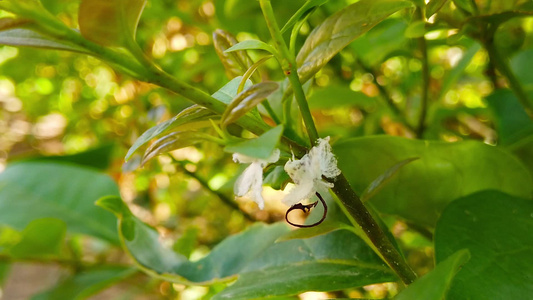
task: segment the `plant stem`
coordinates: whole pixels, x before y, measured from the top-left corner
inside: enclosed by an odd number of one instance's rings
[[[405,261],[403,257],[393,245],[379,225],[373,218],[368,210],[354,191],[345,177],[342,174],[335,178],[334,186],[332,189],[339,199],[349,214],[363,230],[370,240],[380,253],[382,257],[392,270],[394,270],[404,284],[408,285],[416,280],[417,276]]]
[[[524,108],[527,114],[533,119],[533,105],[518,79],[516,77],[509,66],[507,61],[499,52],[495,46],[492,39],[483,43],[486,49],[490,60],[501,74],[507,79],[509,86],[516,96]]]
[[[314,145],[319,138],[318,133],[311,114],[303,88],[298,75],[295,57],[291,53],[284,40],[274,15],[270,0],[260,0],[260,4],[263,14],[277,50],[280,52],[282,59],[280,62],[283,71],[288,78],[290,82],[304,122],[311,145]]]
[[[257,219],[248,213],[244,211],[231,199],[224,194],[212,189],[206,181],[195,173],[190,171],[186,169],[182,162],[173,159],[175,163],[181,166],[182,171],[189,176],[193,178],[204,188],[212,194],[216,196],[226,205],[239,213],[248,220],[256,223]]]
[[[418,46],[421,53],[422,71],[422,81],[421,104],[420,113],[416,130],[416,134],[418,138],[422,138],[425,130],[425,124],[427,113],[428,105],[429,89],[430,79],[428,57],[427,46],[427,42],[424,35],[420,36],[422,37],[417,38]],[[416,12],[419,19],[425,22],[424,14],[421,7],[417,7]]]
[[[386,103],[394,115],[402,122],[405,127],[414,133],[415,129],[409,123],[405,117],[403,112],[400,109],[394,102],[391,97],[388,91],[383,86],[378,83],[376,78],[377,76],[376,72],[359,60],[357,60],[357,64],[366,72],[372,75],[374,83],[377,86],[379,93]]]

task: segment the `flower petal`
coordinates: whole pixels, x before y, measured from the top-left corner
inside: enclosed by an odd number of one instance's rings
[[[282,200],[283,203],[290,206],[295,204],[303,200],[311,198],[315,194],[316,190],[314,186],[314,181],[305,181],[300,184],[294,186],[289,192]]]
[[[329,143],[330,138],[326,136],[326,138],[318,140],[318,145],[312,148],[309,154],[313,158],[317,159],[318,163],[320,166],[320,174],[328,178],[333,178],[337,176],[341,173],[337,166],[337,161],[334,155],[333,155],[331,147]]]

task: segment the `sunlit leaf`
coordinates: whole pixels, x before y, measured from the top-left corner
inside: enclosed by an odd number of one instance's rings
[[[293,26],[309,11],[316,7],[320,6],[324,4],[330,0],[307,0],[298,10],[287,22],[280,31],[283,33],[287,30]]]
[[[272,153],[276,147],[283,133],[284,126],[282,124],[271,129],[260,136],[254,139],[247,140],[236,144],[229,145],[224,148],[224,151],[232,153],[240,153],[250,157],[254,157],[262,159],[268,158]]]
[[[443,79],[441,87],[439,91],[439,95],[437,99],[442,99],[446,94],[456,83],[459,78],[463,73],[474,57],[477,52],[481,49],[481,45],[479,43],[472,41],[470,46],[465,50],[461,58],[457,64],[447,73]]]
[[[79,7],[78,18],[81,34],[86,38],[101,45],[110,46],[127,46],[128,40],[135,40],[135,34],[140,17],[147,0],[82,0]]]
[[[30,300],[53,300],[62,299],[81,300],[95,294],[111,285],[112,285],[131,276],[137,272],[136,268],[117,266],[102,266],[86,269],[64,280],[51,289],[33,296]]]
[[[471,14],[474,14],[476,9],[474,8],[473,3],[469,0],[453,0],[454,4],[458,7],[467,12]]]
[[[429,18],[441,9],[448,0],[432,0],[428,2],[426,8],[426,18]]]
[[[130,238],[126,239],[121,231],[121,240],[128,253],[142,270],[156,277],[175,282],[190,284],[204,284],[231,280],[239,276],[239,281],[216,297],[237,299],[256,297],[294,295],[307,290],[329,291],[381,282],[394,281],[396,277],[362,240],[349,231],[338,231],[303,240],[293,240],[285,242],[275,243],[278,238],[290,231],[284,223],[270,225],[256,224],[239,234],[231,236],[218,245],[206,256],[198,261],[192,262],[171,250],[164,247],[159,243],[159,234],[152,228],[143,223],[132,215],[119,197],[100,200],[104,206],[114,212],[119,220],[119,228],[124,228],[120,225],[127,221],[132,232]],[[277,286],[275,290],[270,287]]]
[[[229,53],[241,50],[264,50],[274,55],[278,52],[271,46],[270,45],[258,40],[245,40],[245,41],[237,43],[226,50],[224,51],[225,53]]]
[[[212,95],[214,98],[226,104],[228,104],[237,96],[237,92],[242,79],[242,76],[237,76],[239,77],[234,78],[229,82]],[[245,89],[250,87],[252,86],[252,82],[248,79],[245,84]]]
[[[188,129],[195,129],[199,127],[195,126],[191,126],[191,122],[196,125],[201,121],[207,121],[215,116],[215,113],[205,108],[198,105],[193,105],[183,110],[173,118],[148,129],[138,138],[130,148],[125,157],[126,161],[141,147],[153,139],[171,130],[178,130],[184,125],[188,127]],[[205,123],[209,125],[209,122]]]
[[[410,24],[407,28],[404,33],[407,38],[414,38],[423,37],[426,32],[425,23],[426,22],[421,20],[419,21],[415,21]]]
[[[237,95],[231,102],[222,116],[221,121],[222,125],[228,125],[234,122],[254,108],[260,103],[267,97],[279,88],[279,85],[275,82],[261,82],[250,87],[245,90]]]
[[[484,191],[464,197],[453,202],[444,210],[435,230],[435,256],[438,264],[460,249],[467,248],[471,254],[471,259],[459,272],[452,281],[452,285],[448,295],[448,299],[469,299],[473,300],[490,299],[498,300],[511,299],[523,299],[533,295],[533,287],[531,283],[533,248],[533,236],[530,231],[533,226],[533,202],[530,197],[525,199],[519,198],[497,191]]]
[[[5,224],[20,230],[36,219],[45,218],[58,218],[67,224],[67,231],[71,233],[79,233],[91,235],[117,244],[116,222],[110,213],[94,205],[95,201],[103,196],[119,194],[118,188],[110,177],[87,168],[59,163],[32,161],[10,164],[0,175],[0,224]]]
[[[195,131],[182,131],[180,132],[173,132],[162,137],[155,141],[145,152],[141,164],[144,165],[147,161],[156,156],[163,153],[182,148],[194,145],[207,140],[207,134]]]
[[[405,8],[412,7],[412,3],[408,1],[398,0],[363,0],[357,2],[334,14],[329,17],[320,25],[313,30],[305,42],[297,56],[298,72],[302,81],[306,81],[317,72],[334,56],[356,38],[364,33],[396,11]]]
[[[18,28],[27,24],[31,24],[32,23],[30,20],[26,19],[7,17],[3,17],[5,18],[0,18],[0,30],[6,30],[16,28]]]
[[[372,198],[375,194],[379,192],[393,177],[393,176],[397,174],[400,169],[407,164],[415,160],[420,159],[417,157],[415,158],[410,158],[399,162],[393,166],[388,169],[371,183],[363,192],[360,197],[363,202],[365,202]]]
[[[393,165],[408,158],[415,157],[421,158],[403,167],[393,179],[377,194],[370,201],[379,212],[397,215],[423,226],[434,226],[441,212],[447,204],[458,198],[480,190],[493,189],[524,197],[530,197],[533,193],[532,178],[528,171],[514,156],[502,149],[475,141],[468,141],[452,143],[415,140],[389,136],[371,136],[362,138],[350,139],[337,143],[332,147],[338,158],[338,165],[350,182],[355,191],[360,193],[376,178]]]
[[[239,51],[225,52],[230,48],[238,43],[235,37],[230,33],[226,31],[221,29],[217,29],[213,34],[213,41],[216,52],[224,66],[226,71],[226,74],[230,79],[243,74],[252,66],[253,62],[246,52],[241,50]],[[258,77],[255,79],[259,79]]]
[[[470,258],[470,254],[468,250],[463,250],[458,251],[440,263],[430,272],[417,280],[395,297],[392,299],[397,300],[410,300],[414,299],[435,300],[439,300],[446,299],[445,296],[450,286],[452,280],[455,275],[465,263],[467,263]]]
[[[41,48],[63,50],[78,52],[88,52],[83,49],[67,42],[68,41],[60,41],[37,32],[30,29],[18,28],[3,30],[0,31],[0,44],[14,46],[24,46]]]

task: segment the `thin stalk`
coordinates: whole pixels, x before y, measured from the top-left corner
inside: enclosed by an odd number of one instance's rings
[[[392,99],[388,91],[383,86],[378,83],[376,78],[377,76],[376,72],[359,60],[357,60],[358,65],[366,72],[372,75],[374,83],[377,87],[380,95],[382,99],[384,99],[387,105],[392,112],[396,118],[400,120],[406,128],[413,132],[417,131],[409,123],[401,110]]]
[[[487,51],[490,60],[501,74],[507,79],[509,86],[516,96],[525,110],[528,115],[533,119],[533,105],[524,89],[519,81],[514,74],[509,66],[507,61],[499,52],[492,41],[485,42],[484,45]]]
[[[181,166],[182,171],[190,177],[195,179],[201,186],[212,194],[219,198],[225,205],[238,212],[245,218],[249,221],[254,222],[258,220],[248,213],[244,211],[231,199],[224,194],[218,191],[212,189],[206,181],[195,173],[188,170],[183,166],[182,162],[174,160],[174,162]]]
[[[132,76],[137,79],[158,85],[178,94],[216,113],[221,114],[225,111],[226,105],[203,91],[177,79],[159,68],[146,58],[139,47],[135,45],[129,45],[135,53],[133,55],[142,62],[138,62],[130,56],[115,50],[99,45],[84,38],[80,33],[73,30],[61,22],[54,18],[31,11],[31,18],[37,21],[42,27],[43,33],[63,40],[67,40],[72,43],[88,51],[88,54],[95,56],[105,61],[118,66]],[[236,123],[256,134],[260,134],[269,129],[269,125],[259,122],[250,116],[244,116]]]
[[[269,115],[276,124],[281,124],[281,121],[274,111],[267,99],[265,99],[262,103],[263,106]]]
[[[335,180],[335,184],[332,189],[352,219],[361,227],[372,243],[377,249],[385,261],[389,266],[399,277],[405,285],[408,285],[416,280],[417,276],[404,259],[375,220],[354,191],[345,177],[341,173]]]
[[[281,53],[282,60],[280,64],[285,74],[288,78],[290,82],[304,122],[308,136],[312,146],[318,140],[319,136],[311,114],[303,88],[298,76],[297,67],[295,58],[291,53],[284,40],[274,15],[270,1],[271,0],[260,0],[260,4],[263,14],[277,50]]]
[[[429,90],[430,80],[429,68],[427,46],[427,42],[424,35],[420,36],[422,37],[417,38],[418,46],[421,53],[422,71],[422,84],[421,101],[421,105],[419,117],[418,122],[416,129],[416,134],[418,138],[422,138],[426,126],[425,125],[427,115],[428,105]],[[424,14],[421,7],[417,7],[416,12],[417,15],[420,20],[425,21]]]

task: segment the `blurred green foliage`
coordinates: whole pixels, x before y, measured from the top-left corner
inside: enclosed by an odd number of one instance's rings
[[[252,229],[250,219],[270,223],[282,220],[285,207],[278,203],[283,194],[273,189],[264,190],[268,208],[261,212],[252,202],[233,201],[233,184],[243,168],[231,162],[231,157],[213,142],[203,142],[152,159],[141,169],[141,154],[133,152],[127,164],[124,158],[141,133],[175,116],[191,105],[187,99],[158,86],[133,79],[119,68],[87,55],[51,49],[0,46],[0,168],[5,179],[0,192],[29,200],[31,208],[3,201],[5,220],[0,212],[0,284],[9,276],[5,262],[36,258],[26,254],[26,248],[50,241],[43,249],[42,260],[69,266],[75,275],[34,299],[50,299],[64,291],[59,287],[66,286],[84,298],[119,280],[127,279],[124,289],[164,299],[208,299],[226,286],[219,283],[200,289],[136,274],[128,267],[102,268],[98,265],[125,264],[123,250],[117,250],[114,221],[102,208],[91,207],[82,219],[98,218],[112,233],[97,233],[85,228],[71,229],[69,211],[49,212],[37,202],[60,198],[54,191],[43,194],[39,175],[78,181],[76,195],[83,195],[100,184],[115,181],[122,197],[136,217],[118,229],[124,238],[132,228],[142,228],[154,244],[160,239],[190,266],[204,256],[204,262],[219,254],[208,251],[232,234]],[[373,180],[397,162],[416,156],[426,159],[413,162],[372,201],[383,216],[413,268],[421,275],[432,269],[434,250],[443,276],[453,276],[466,255],[447,262],[430,242],[438,217],[448,203],[483,189],[494,189],[527,199],[531,198],[533,167],[533,121],[507,78],[489,58],[487,43],[491,43],[509,64],[533,107],[533,74],[530,70],[533,54],[533,6],[530,1],[429,1],[428,10],[435,15],[422,23],[410,9],[403,9],[381,22],[345,47],[311,78],[305,88],[320,135],[343,141],[335,147],[342,169],[358,193],[363,191]],[[144,54],[168,73],[212,95],[229,82],[228,73],[213,44],[213,32],[221,27],[240,41],[254,39],[270,43],[270,35],[257,0],[204,0],[182,1],[147,1],[137,28],[136,41]],[[327,18],[357,0],[323,1],[301,24],[293,39],[295,49],[301,49],[310,33]],[[285,106],[280,101],[288,83],[274,58],[260,65],[254,76],[264,81],[278,81],[282,88],[267,98],[274,111],[280,115]],[[389,137],[373,138],[369,135],[387,135],[414,138],[423,105],[423,61],[418,39],[426,39],[429,71],[427,116],[421,142]],[[70,27],[78,28],[79,1],[40,0],[47,10]],[[341,282],[336,287],[342,297],[394,297],[396,286],[353,288]],[[285,24],[306,1],[271,1],[279,24]],[[245,299],[253,282],[266,281],[254,267],[244,270],[244,279],[232,288]],[[278,165],[266,170],[268,184],[277,189],[286,185],[288,178]],[[287,114],[294,120],[294,136],[304,135],[295,102]],[[348,232],[340,230],[314,239],[336,242]],[[228,124],[228,132],[239,137],[253,137],[237,125]],[[45,228],[47,241],[32,238],[36,223]],[[263,107],[251,112],[273,126],[274,122]],[[193,125],[216,136],[206,118]],[[127,249],[143,268],[153,267],[134,256],[141,247],[134,245]],[[266,56],[265,51],[246,51],[253,63]],[[145,150],[153,135],[148,135],[132,150]],[[446,210],[445,225],[450,226],[453,210],[462,209],[459,205]],[[376,275],[381,281],[394,280],[388,269]],[[168,131],[184,125],[178,122],[158,126]],[[303,288],[285,288],[279,295],[303,292]],[[463,248],[446,246],[444,251],[450,256]],[[457,233],[445,227],[443,241]],[[49,217],[60,218],[64,223],[47,224]],[[18,179],[31,181],[29,186],[17,187]],[[18,209],[27,219],[8,216]],[[119,193],[112,183],[109,192],[97,197]],[[367,247],[357,238],[352,247]],[[170,267],[162,260],[154,269]],[[520,204],[529,209],[528,201],[520,199]],[[195,282],[214,280],[219,274],[210,277]],[[268,291],[251,290],[267,297]],[[218,296],[232,295],[231,288]],[[94,168],[105,172],[109,177],[96,173]],[[441,282],[445,291],[451,283]],[[334,253],[332,259],[346,258]],[[366,263],[376,263],[372,255]],[[240,270],[223,275],[235,276]],[[0,17],[13,16],[2,11]],[[93,237],[78,237],[79,232]],[[148,283],[140,289],[137,282]],[[290,29],[283,36],[289,40]],[[278,270],[270,269],[273,278]],[[281,235],[276,232],[270,242]]]

